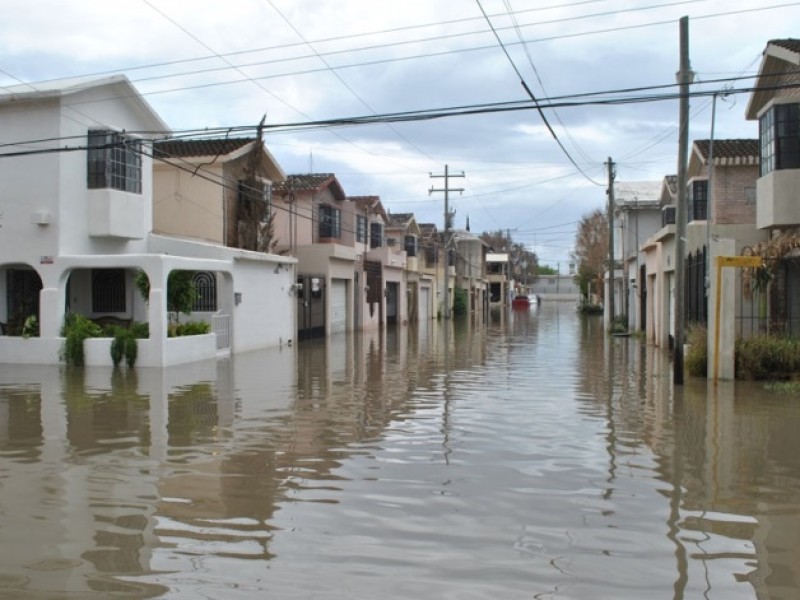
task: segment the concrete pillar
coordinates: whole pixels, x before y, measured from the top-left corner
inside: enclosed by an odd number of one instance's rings
[[[64,315],[64,297],[58,288],[43,288],[40,292],[40,304],[39,329],[41,338],[54,338],[59,336],[60,331]]]
[[[735,292],[735,267],[724,267],[721,272],[721,288],[719,314],[720,331],[719,340],[718,379],[723,380],[733,380],[735,375]],[[709,276],[710,280],[708,314],[708,359],[707,366],[709,379],[714,378],[714,358],[716,339],[716,324],[717,272],[715,262],[716,256],[735,256],[735,241],[731,239],[721,239],[711,243],[710,266]]]

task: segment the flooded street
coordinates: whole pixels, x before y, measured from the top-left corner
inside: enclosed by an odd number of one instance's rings
[[[673,390],[669,356],[632,338],[607,338],[600,319],[581,320],[570,305],[546,304],[484,325],[453,324],[448,335],[438,323],[418,333],[405,329],[345,336],[179,368],[113,372],[103,368],[3,367],[0,371],[0,599],[252,599],[256,598],[577,599],[794,599],[800,594],[800,398],[740,382],[712,388],[697,380]]]

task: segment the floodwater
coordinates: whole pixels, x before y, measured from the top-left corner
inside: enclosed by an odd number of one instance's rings
[[[709,387],[704,380],[673,388],[669,356],[632,338],[607,338],[598,319],[580,319],[571,305],[546,304],[480,325],[454,323],[447,335],[439,323],[426,330],[360,334],[166,370],[72,370],[61,367],[3,367],[0,371],[0,599],[414,599],[790,599],[800,597],[800,397],[741,382]]]

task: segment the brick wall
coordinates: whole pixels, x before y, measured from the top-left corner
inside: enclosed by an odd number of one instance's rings
[[[756,217],[755,188],[758,171],[758,166],[718,166],[714,169],[712,185],[712,222],[718,224],[754,224]]]

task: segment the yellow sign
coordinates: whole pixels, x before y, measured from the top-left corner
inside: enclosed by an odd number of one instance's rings
[[[718,256],[716,259],[716,265],[720,267],[749,267],[749,268],[762,266],[762,259],[758,256]]]

